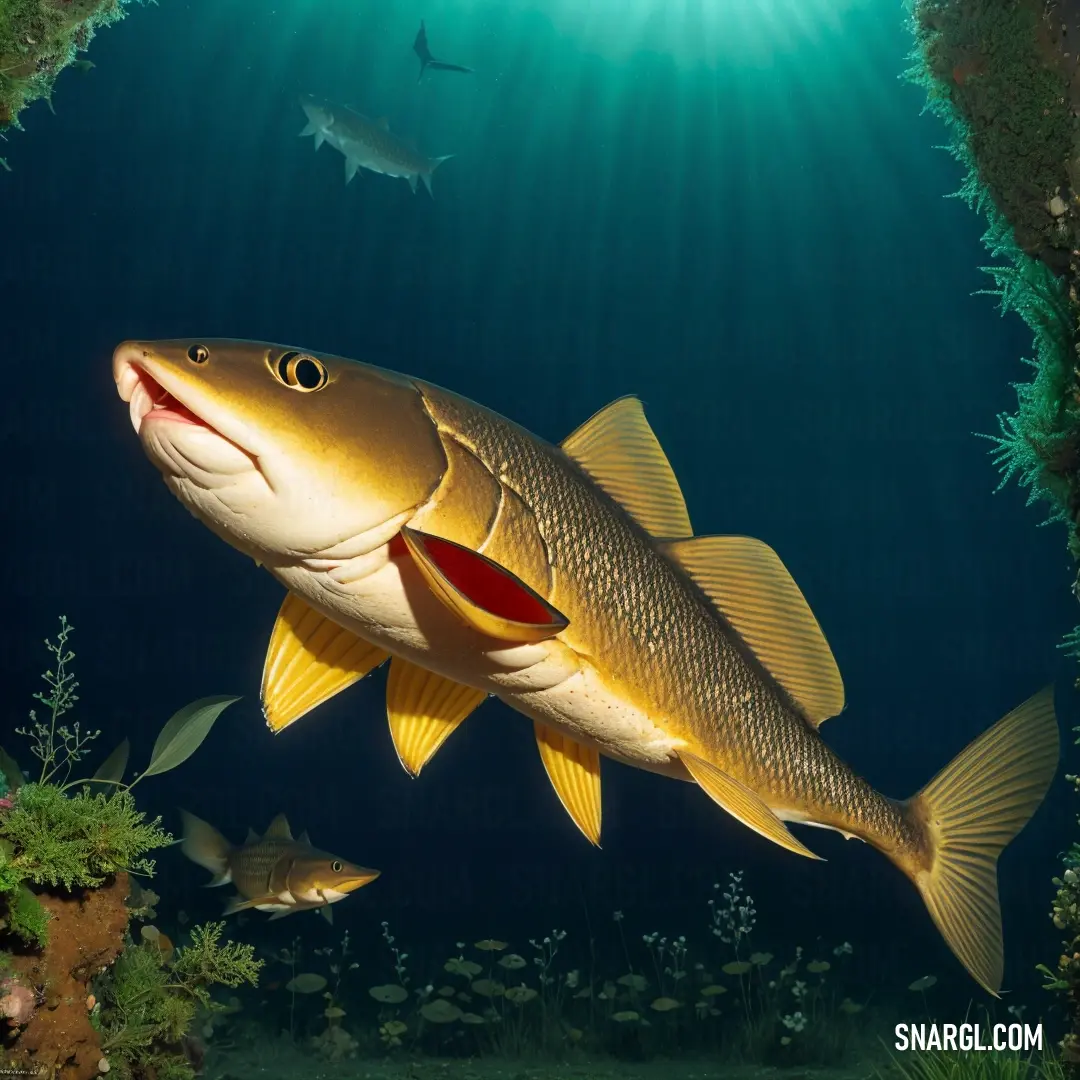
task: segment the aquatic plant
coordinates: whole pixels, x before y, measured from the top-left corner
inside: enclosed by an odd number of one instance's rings
[[[57,640],[44,642],[56,664],[42,675],[48,689],[33,696],[49,710],[45,720],[31,709],[29,726],[15,730],[28,739],[32,755],[41,762],[37,781],[29,783],[5,752],[0,762],[7,761],[8,783],[15,791],[0,811],[0,841],[5,846],[0,861],[0,892],[19,904],[23,926],[38,925],[27,911],[32,902],[23,886],[24,882],[67,889],[99,887],[109,876],[123,871],[151,876],[155,866],[146,853],[171,843],[173,838],[160,827],[160,817],[150,821],[138,810],[131,789],[140,780],[178,766],[197,749],[221,711],[237,698],[208,698],[192,703],[173,716],[158,737],[147,769],[128,784],[122,781],[127,762],[126,739],[91,778],[71,779],[72,770],[84,760],[101,732],[62,722],[78,701],[78,682],[69,667],[75,655],[68,645],[73,628],[62,615]]]
[[[103,1060],[96,1020],[100,1014],[85,1004],[91,979],[132,950],[128,929],[131,918],[148,914],[156,897],[132,883],[129,874],[153,874],[154,865],[148,853],[173,841],[156,819],[150,820],[138,809],[131,789],[145,777],[163,773],[185,761],[202,742],[219,713],[235,698],[205,698],[177,712],[157,737],[147,769],[127,783],[124,779],[128,755],[126,739],[90,777],[79,775],[99,733],[67,719],[78,701],[78,683],[72,672],[71,625],[62,616],[57,639],[45,641],[54,661],[43,677],[47,689],[34,695],[47,711],[40,716],[32,709],[28,725],[19,729],[39,767],[31,783],[8,753],[0,750],[0,766],[9,790],[0,800],[0,943],[12,944],[3,1008],[16,1008],[28,989],[43,1008],[29,1013],[6,1045],[12,1067],[41,1070],[58,1061],[74,1061],[79,1075],[91,1075]],[[196,937],[188,952],[172,961],[171,972],[200,1003],[200,993],[187,986],[228,980],[243,957],[211,936]],[[140,933],[163,966],[170,960],[171,946],[145,926]],[[130,963],[146,962],[141,953]]]
[[[1042,1057],[1024,1056],[1015,1052],[914,1051],[899,1057],[892,1055],[889,1070],[876,1070],[878,1080],[975,1080],[1061,1080],[1063,1073],[1061,1063],[1050,1054]]]
[[[221,1007],[210,998],[211,986],[238,987],[246,983],[256,986],[263,961],[254,958],[253,946],[222,940],[224,923],[212,923],[192,928],[190,945],[177,949],[171,958],[152,941],[138,946],[130,942],[106,974],[95,982],[97,1022],[101,1037],[101,1048],[109,1070],[120,1078],[139,1077],[173,1080],[193,1080],[196,1074],[183,1045],[199,1009],[212,1012]]]

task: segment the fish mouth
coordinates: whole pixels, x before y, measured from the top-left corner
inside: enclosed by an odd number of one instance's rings
[[[334,882],[333,891],[348,894],[361,888],[372,882],[380,876],[381,872],[373,869],[366,869],[361,873],[356,875],[343,878]]]
[[[249,442],[246,432],[225,430],[208,420],[191,401],[191,394],[178,385],[179,380],[170,376],[167,365],[154,357],[153,350],[136,342],[123,342],[113,353],[113,375],[120,399],[128,403],[131,424],[145,446],[149,444],[151,433],[167,425],[199,429],[227,444],[244,456],[254,469],[261,472],[258,456],[245,442]]]

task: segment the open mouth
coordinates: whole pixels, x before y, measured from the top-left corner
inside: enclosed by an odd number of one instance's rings
[[[129,402],[129,413],[135,431],[141,435],[144,423],[166,421],[181,423],[210,428],[208,424],[170,393],[143,368],[130,361],[117,374],[117,384],[121,397]]]

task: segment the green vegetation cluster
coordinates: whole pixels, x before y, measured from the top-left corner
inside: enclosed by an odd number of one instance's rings
[[[999,416],[993,456],[1002,473],[1001,486],[1015,478],[1028,492],[1028,505],[1043,501],[1051,506],[1049,520],[1067,523],[1069,552],[1080,561],[1080,297],[1080,81],[1075,44],[1067,36],[1080,30],[1067,6],[1041,0],[908,0],[916,47],[908,77],[927,91],[927,108],[945,121],[951,136],[951,152],[967,171],[958,195],[989,220],[984,242],[999,264],[988,268],[1002,312],[1017,312],[1034,333],[1033,378],[1017,385],[1018,410]],[[1061,1045],[1063,1068],[1076,1078],[1080,1072],[1080,843],[1067,852],[1052,913],[1055,926],[1069,935],[1055,971],[1041,965],[1049,989],[1061,993],[1071,1028]],[[1062,646],[1080,658],[1080,626],[1068,635]],[[927,1061],[952,1075],[949,1061]],[[1080,600],[1080,573],[1072,588]]]
[[[184,1049],[184,1040],[199,1010],[212,1013],[221,1007],[210,998],[210,986],[219,985],[235,988],[245,983],[256,985],[263,962],[254,958],[252,946],[221,940],[224,923],[213,923],[193,928],[190,946],[179,948],[171,962],[154,942],[139,946],[129,945],[97,985],[100,1004],[93,1020],[100,1033],[102,1049],[110,1065],[110,1076],[115,1073],[120,1080],[149,1075],[158,1080],[193,1080],[196,1072]]]
[[[908,77],[927,91],[927,108],[944,120],[952,138],[950,150],[967,171],[958,195],[989,220],[983,242],[1001,264],[984,269],[994,278],[994,287],[984,291],[998,298],[1002,313],[1017,312],[1034,333],[1033,379],[1017,385],[1018,411],[1000,416],[994,456],[1002,472],[1002,485],[1014,477],[1028,492],[1028,503],[1048,502],[1051,520],[1070,523],[1069,545],[1074,557],[1080,558],[1077,518],[1080,513],[1080,401],[1077,370],[1078,314],[1076,282],[1080,275],[1077,250],[1080,245],[1080,143],[1066,61],[1058,51],[1041,0],[1025,0],[1004,4],[994,0],[911,0],[910,9],[916,48]]]
[[[55,663],[43,676],[47,690],[34,695],[48,712],[44,720],[32,709],[27,727],[16,729],[29,740],[30,753],[41,763],[36,781],[28,782],[16,762],[0,748],[0,767],[7,791],[0,812],[0,904],[5,928],[28,944],[44,947],[47,942],[47,915],[29,885],[68,889],[95,888],[120,871],[151,876],[155,865],[146,853],[174,842],[161,827],[160,817],[150,820],[137,808],[131,788],[145,777],[170,770],[188,758],[200,745],[217,717],[236,698],[206,698],[192,703],[174,715],[159,735],[147,769],[130,783],[124,782],[129,746],[125,739],[89,779],[71,778],[100,733],[62,722],[78,701],[78,683],[69,666],[75,655],[67,645],[74,628],[61,616],[58,638],[44,642]]]
[[[125,739],[90,777],[80,778],[81,765],[100,733],[66,721],[78,698],[78,683],[71,670],[71,625],[61,616],[59,635],[45,643],[54,661],[43,677],[47,688],[34,696],[46,711],[42,718],[31,710],[28,726],[18,729],[40,766],[30,782],[14,760],[0,748],[0,774],[3,778],[0,817],[0,932],[48,957],[50,917],[36,895],[39,890],[94,890],[121,872],[149,876],[155,871],[148,853],[174,842],[157,817],[151,821],[138,808],[131,790],[140,780],[175,768],[195,752],[222,711],[236,699],[228,697],[203,698],[176,712],[159,734],[146,769],[128,783],[124,779],[130,748]],[[194,927],[188,947],[162,949],[160,934],[144,934],[143,944],[137,946],[127,934],[118,960],[96,980],[97,1000],[89,1020],[99,1033],[105,1060],[120,1079],[153,1077],[157,1080],[191,1080],[196,1073],[184,1053],[184,1039],[198,1010],[215,1011],[209,987],[256,984],[261,962],[254,959],[252,947],[221,940],[224,923]],[[12,959],[0,952],[0,968]]]
[[[50,103],[55,79],[64,68],[76,61],[78,53],[87,49],[96,31],[124,17],[128,0],[0,0],[0,132],[17,125],[20,112],[33,101],[43,98]]]

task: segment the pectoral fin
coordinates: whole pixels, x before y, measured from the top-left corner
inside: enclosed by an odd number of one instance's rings
[[[540,755],[548,776],[560,800],[576,825],[590,842],[599,847],[601,827],[601,812],[600,755],[595,748],[584,745],[556,730],[536,721],[534,727]]]
[[[277,733],[306,713],[362,678],[386,659],[388,654],[366,642],[313,609],[301,597],[288,593],[276,619],[264,665],[261,693],[264,716],[270,729]]]
[[[434,593],[466,624],[484,635],[500,640],[521,643],[532,643],[552,638],[568,625],[567,619],[517,576],[484,555],[451,541],[403,527],[401,534],[425,580]]]
[[[715,802],[745,825],[788,850],[813,859],[821,858],[798,841],[776,815],[759,796],[720,769],[691,753],[679,751],[679,757],[693,778]]]
[[[488,696],[485,692],[457,683],[394,656],[391,662],[387,688],[387,709],[390,728],[396,752],[405,770],[415,778],[457,726]]]

